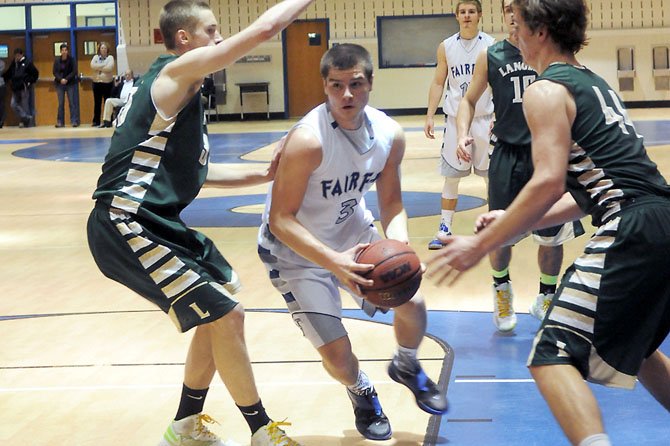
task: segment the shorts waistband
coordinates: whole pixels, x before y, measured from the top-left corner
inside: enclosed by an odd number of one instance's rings
[[[601,220],[601,224],[606,223],[630,210],[641,206],[657,204],[663,206],[670,206],[670,197],[666,197],[653,195],[644,195],[646,196],[633,197],[617,201],[620,208],[621,209],[616,212],[607,216],[607,218]]]
[[[670,197],[666,197],[654,195],[648,195],[644,196],[634,197],[618,201],[622,211],[635,207],[647,204],[651,204],[655,203],[663,205],[670,206]]]
[[[531,151],[531,144],[515,144],[509,143],[499,138],[494,141],[491,138],[491,143],[497,148],[520,151]]]

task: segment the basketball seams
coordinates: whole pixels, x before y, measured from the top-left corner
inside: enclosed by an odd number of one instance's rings
[[[406,252],[397,253],[390,257],[384,259],[380,262],[376,264],[372,270],[367,272],[363,276],[367,278],[374,270],[376,268],[382,265],[395,259],[400,256],[407,255],[418,258],[414,252],[410,251],[404,251]],[[395,284],[389,285],[384,288],[366,288],[366,290],[375,291],[381,291],[386,289],[393,288],[399,285],[399,283]],[[411,280],[421,269],[421,265],[419,260],[418,268],[414,271],[411,272],[411,276],[406,280]],[[407,263],[411,263],[408,259]],[[405,281],[399,282],[401,283]]]
[[[382,239],[372,243],[356,255],[355,262],[373,265],[373,269],[365,273],[360,273],[364,277],[370,279],[374,282],[372,287],[360,286],[362,297],[373,304],[382,307],[391,308],[404,304],[417,292],[420,286],[422,275],[420,259],[411,246],[398,240],[390,239]]]
[[[401,282],[387,286],[383,288],[365,288],[364,293],[365,291],[382,292],[391,289],[400,289],[403,285],[408,284],[416,278],[421,272],[420,266],[416,271],[412,272],[411,276],[409,276]]]

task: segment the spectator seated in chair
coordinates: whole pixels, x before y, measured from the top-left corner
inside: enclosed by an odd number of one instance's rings
[[[99,128],[112,127],[113,116],[115,109],[123,107],[129,99],[134,84],[137,79],[134,75],[132,70],[127,69],[123,78],[115,79],[110,98],[106,99],[104,106],[103,117],[103,121]]]

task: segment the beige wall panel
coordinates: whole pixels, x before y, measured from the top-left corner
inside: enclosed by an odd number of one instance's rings
[[[141,33],[142,33],[142,26],[141,15],[149,15],[150,11],[140,10],[140,0],[127,0],[126,5],[129,12],[128,30],[125,32],[128,36],[128,41],[127,45],[137,45],[139,46],[153,43],[153,41],[149,42],[143,41]],[[150,17],[147,17],[148,21],[151,21]]]
[[[599,29],[603,28],[603,0],[592,0],[590,8],[590,21],[592,29]]]
[[[482,11],[481,28],[489,33],[501,31],[500,26],[502,22],[500,9],[498,8],[498,4],[497,0],[493,0],[482,4]]]
[[[371,37],[375,36],[376,20],[375,16],[364,9],[354,9],[354,20],[353,22],[355,25],[351,32],[350,37],[357,37],[357,30],[363,30],[361,37]],[[351,3],[356,3],[355,1]]]
[[[220,31],[224,37],[234,34],[233,25],[235,19],[234,19],[237,15],[238,6],[230,3],[226,4],[221,4],[220,10],[221,16],[219,17],[220,21]]]
[[[580,60],[600,74],[613,86],[617,87],[615,56],[616,46],[633,45],[635,49],[637,72],[634,91],[623,94],[625,100],[669,100],[668,91],[656,91],[651,73],[651,47],[670,42],[670,0],[590,0],[592,28],[589,33],[590,44],[579,56]],[[370,0],[362,1],[340,0],[317,0],[301,18],[329,18],[331,42],[357,42],[365,46],[372,54],[376,66],[377,59],[376,16],[381,15],[425,14],[452,13],[456,0]],[[227,104],[219,109],[223,113],[239,113],[239,94],[235,82],[270,81],[270,111],[279,112],[284,110],[283,71],[281,40],[277,38],[261,46],[251,54],[272,56],[270,63],[235,64],[227,69],[228,89]],[[422,108],[426,106],[428,86],[433,76],[433,68],[377,69],[372,99],[375,106],[382,108]],[[211,0],[212,8],[219,20],[224,38],[240,30],[240,23],[248,23],[269,7],[276,4],[277,0],[253,0],[246,2],[223,0]],[[150,29],[158,27],[158,15],[162,2],[143,0],[119,0],[121,15],[131,21],[127,26],[124,20],[125,33],[137,40],[143,40],[139,32],[131,28],[138,25]],[[139,43],[128,38],[128,55],[131,65],[138,72],[144,72],[155,57],[163,52],[162,46]],[[504,39],[504,29],[499,0],[484,0],[482,30]],[[130,4],[135,5],[139,1],[152,3],[143,20],[138,19],[139,14],[128,14],[124,11]],[[248,100],[250,110],[265,110],[262,95],[250,95],[245,100],[245,109]],[[637,27],[630,30],[612,29],[613,24],[617,26]],[[404,85],[402,91],[398,91],[397,85]]]
[[[670,0],[653,0],[653,10],[654,14],[653,21],[653,27],[670,27]]]
[[[311,19],[318,18],[323,18],[327,17],[327,13],[328,9],[327,6],[331,2],[316,2],[306,13],[306,17]]]
[[[148,45],[153,44],[153,29],[158,27],[158,25],[154,26],[152,22],[151,15],[152,9],[150,0],[138,0],[138,7],[136,11],[134,11],[139,17],[140,29],[139,38],[142,45]]]
[[[381,14],[378,15],[382,15],[388,16],[392,15],[397,15],[398,13],[394,9],[394,4],[393,0],[383,0],[381,3]],[[378,6],[379,2],[379,0],[375,6]]]
[[[331,8],[329,12],[331,34],[331,38],[341,38],[345,35],[346,29],[346,25],[345,20],[343,3],[339,2],[331,2]]]
[[[413,3],[420,3],[420,0],[416,1],[394,0],[394,9],[399,12],[399,15],[409,15],[413,14]]]
[[[251,2],[238,2],[239,8],[239,17],[237,21],[236,21],[239,25],[239,29],[243,29],[247,27],[252,21],[251,17],[254,12],[250,5]],[[257,16],[258,15],[254,15],[254,21]]]
[[[642,0],[630,0],[629,3],[630,12],[632,17],[632,28],[642,28],[644,24],[645,15],[649,13],[644,6]]]

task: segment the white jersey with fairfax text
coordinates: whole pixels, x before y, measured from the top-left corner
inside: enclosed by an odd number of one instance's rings
[[[443,107],[444,114],[448,116],[456,116],[459,104],[472,80],[476,60],[479,53],[495,42],[493,37],[483,32],[479,32],[473,39],[468,40],[460,38],[460,33],[456,33],[443,41],[448,68],[445,97]],[[488,87],[476,104],[474,116],[484,116],[494,112],[491,92]]]
[[[364,110],[364,124],[357,130],[343,130],[332,117],[326,104],[321,104],[306,115],[294,128],[309,129],[321,143],[322,153],[322,162],[311,174],[297,218],[306,229],[324,244],[340,252],[355,246],[368,231],[373,221],[373,216],[366,206],[364,196],[377,179],[386,165],[398,126],[396,122],[381,111],[368,106]],[[298,265],[315,266],[283,244],[270,233],[268,225],[269,212],[272,198],[270,187],[259,233],[259,245],[281,260]]]

